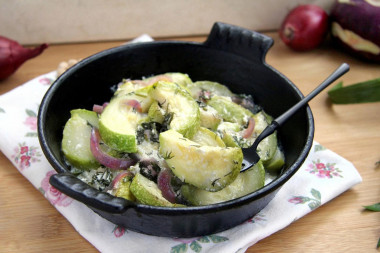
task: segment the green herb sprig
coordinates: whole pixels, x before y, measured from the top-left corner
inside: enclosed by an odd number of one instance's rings
[[[380,202],[378,203],[366,206],[364,206],[365,209],[370,211],[379,212],[380,212]],[[380,237],[379,240],[378,240],[376,248],[379,249],[380,247]]]
[[[380,212],[380,202],[372,205],[364,206],[365,209],[368,210],[376,212]]]
[[[328,95],[331,100],[332,104],[344,104],[365,103],[376,102],[380,101],[380,78],[374,79],[358,83],[343,87],[343,82],[340,82],[328,91]]]

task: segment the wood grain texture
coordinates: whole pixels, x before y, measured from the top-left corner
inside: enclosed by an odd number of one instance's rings
[[[296,221],[286,228],[262,240],[248,249],[248,253],[261,252],[377,252],[376,243],[380,236],[380,214],[363,210],[364,205],[380,202],[380,168],[375,163],[380,160],[380,103],[349,105],[329,105],[326,90],[309,103],[315,118],[315,140],[352,162],[361,174],[363,182],[304,217]],[[61,252],[98,252],[95,248],[83,238],[59,212],[24,178],[4,155],[0,151],[0,252],[51,252],[59,250]],[[334,49],[329,45],[325,45],[318,49],[310,52],[302,53],[291,51],[280,42],[276,33],[269,33],[275,40],[275,44],[267,56],[267,62],[285,75],[297,85],[305,95],[309,92],[344,61],[351,65],[351,71],[342,78],[346,85],[380,76],[380,66],[359,61]],[[42,55],[25,63],[15,74],[0,83],[0,95],[39,75],[55,70],[59,62],[71,59],[80,59],[105,49],[119,45],[123,42],[92,43],[50,46]],[[205,37],[192,37],[190,38],[175,38],[179,40],[204,41]]]

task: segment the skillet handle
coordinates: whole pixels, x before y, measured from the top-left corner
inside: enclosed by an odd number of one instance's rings
[[[264,63],[266,54],[269,49],[273,44],[273,39],[267,36],[251,30],[246,29],[236,26],[219,22],[216,22],[213,26],[209,35],[207,39],[204,43],[204,45],[213,48],[233,53],[239,55],[252,61],[260,63]]]
[[[104,192],[100,192],[69,173],[59,173],[51,176],[49,181],[51,185],[63,193],[87,205],[96,209],[110,213],[121,213],[125,212],[128,208],[133,206],[134,203],[122,198],[118,198]]]

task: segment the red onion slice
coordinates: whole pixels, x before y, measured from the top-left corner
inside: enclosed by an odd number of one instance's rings
[[[93,109],[92,110],[97,113],[100,114],[102,113],[105,108],[105,107],[110,103],[106,102],[104,103],[103,104],[103,105],[94,104],[93,107]]]
[[[244,130],[243,134],[243,138],[247,138],[251,137],[252,134],[254,130],[255,126],[255,120],[252,118],[249,119],[248,127]]]
[[[91,133],[90,144],[91,151],[94,156],[99,163],[111,169],[119,170],[122,169],[126,169],[133,165],[137,163],[137,161],[136,160],[131,158],[127,159],[120,158],[116,158],[107,154],[100,148],[100,144],[99,144],[101,139],[100,137],[99,130],[95,128],[93,128]]]
[[[129,99],[131,100],[127,100],[125,103],[126,105],[131,107],[135,109],[136,111],[140,113],[142,112],[142,108],[140,102],[134,99]]]
[[[123,178],[127,176],[127,177],[130,176],[128,177],[133,177],[133,176],[132,172],[128,171],[123,171],[119,173],[113,180],[110,185],[111,190],[112,189],[116,187],[117,187],[117,186],[122,179],[123,181]]]
[[[176,202],[176,195],[171,185],[171,176],[172,178],[171,172],[167,169],[163,169],[159,174],[157,180],[158,187],[161,191],[164,198],[168,200],[169,202],[174,203]]]
[[[95,104],[94,103],[93,108],[92,110],[98,114],[101,114],[102,113],[104,108],[103,107],[103,106]]]

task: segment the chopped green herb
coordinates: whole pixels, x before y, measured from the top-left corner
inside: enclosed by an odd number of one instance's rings
[[[219,178],[218,178],[214,180],[214,181],[210,184],[214,187],[217,181],[221,179]]]
[[[171,154],[173,153],[172,152],[168,152],[164,154],[166,155],[163,157],[165,160],[171,159],[175,156]]]
[[[161,109],[166,102],[166,98],[161,104],[158,100],[158,104]]]
[[[162,128],[161,130],[162,132],[168,130],[169,128],[169,126],[171,122],[173,119],[174,113],[172,112],[168,112],[170,113],[165,114],[164,119],[162,124]]]
[[[159,141],[159,134],[162,130],[162,127],[160,123],[156,122],[145,122],[143,123],[137,127],[136,135],[138,143],[139,144],[140,144],[145,140],[146,140],[158,143]]]

